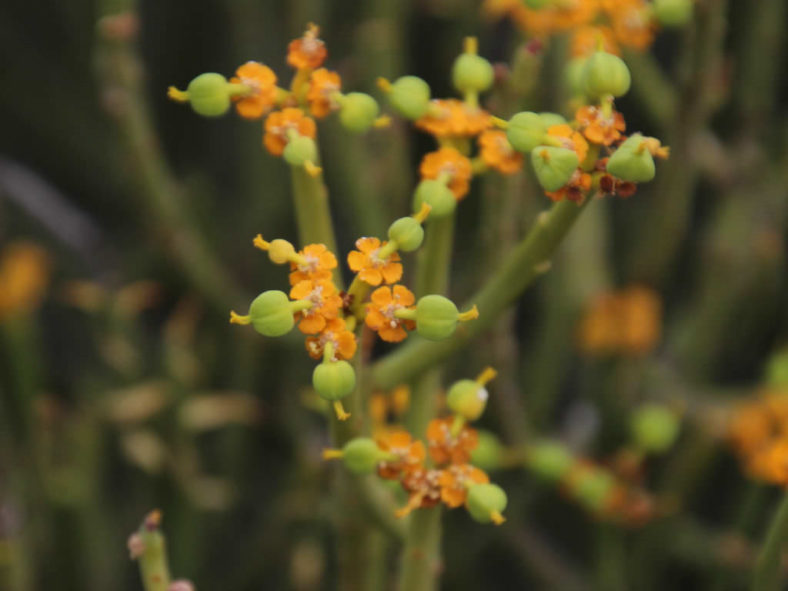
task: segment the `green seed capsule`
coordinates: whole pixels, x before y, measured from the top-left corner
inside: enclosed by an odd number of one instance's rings
[[[490,483],[472,485],[469,490],[466,505],[469,512],[473,519],[482,523],[488,523],[492,522],[499,523],[503,521],[502,513],[506,507],[508,500],[505,492],[497,485]]]
[[[521,112],[516,114],[508,121],[508,125],[506,129],[507,138],[511,145],[517,150],[521,152],[529,152],[541,144],[547,132],[548,125],[543,120],[539,114],[531,112]]]
[[[492,432],[484,430],[478,430],[478,445],[471,453],[471,463],[483,470],[488,471],[499,469],[503,466],[504,461],[505,449],[499,438]]]
[[[620,180],[637,183],[647,182],[653,179],[655,175],[655,164],[652,155],[644,144],[644,137],[640,134],[635,134],[622,143],[609,159],[606,168],[607,172]]]
[[[315,163],[317,158],[317,147],[315,141],[311,138],[306,136],[298,135],[289,140],[283,152],[283,156],[286,162],[293,166],[303,166],[308,162]]]
[[[474,421],[478,419],[484,411],[488,398],[488,393],[487,389],[476,381],[468,379],[464,379],[454,383],[450,388],[447,397],[447,406],[455,413],[470,421]]]
[[[446,297],[435,294],[420,297],[416,307],[416,325],[418,334],[427,340],[442,340],[447,338],[455,332],[458,322],[459,312],[455,304]]]
[[[534,9],[539,9],[543,8],[549,4],[551,0],[523,0],[525,5],[529,8]]]
[[[540,112],[539,115],[545,125],[549,128],[555,125],[560,125],[568,123],[565,118],[559,114],[547,112]]]
[[[692,0],[654,0],[653,5],[654,14],[659,23],[666,27],[680,27],[686,25],[692,19],[693,7]]]
[[[453,193],[444,183],[434,179],[428,179],[420,182],[415,191],[413,204],[415,212],[421,208],[422,203],[425,203],[432,208],[430,214],[431,218],[437,218],[446,216],[452,213],[456,207],[456,199]]]
[[[547,191],[555,191],[561,188],[569,181],[579,165],[578,155],[571,149],[548,146],[540,146],[531,151],[532,164],[540,185]]]
[[[312,378],[313,386],[319,395],[326,400],[333,401],[339,400],[350,394],[354,390],[356,382],[356,378],[354,370],[351,364],[344,360],[323,362],[315,367]]]
[[[765,378],[768,385],[778,387],[788,387],[788,349],[784,349],[776,353],[771,357],[767,365]]]
[[[342,459],[347,469],[356,474],[368,474],[374,472],[378,463],[382,460],[383,453],[378,447],[373,439],[360,437],[351,440],[342,448]]]
[[[424,238],[424,231],[420,223],[412,217],[403,217],[392,223],[388,230],[388,236],[391,241],[396,242],[398,249],[404,252],[412,252],[420,247]]]
[[[231,104],[229,88],[229,83],[225,77],[217,73],[204,73],[193,79],[189,84],[186,91],[190,105],[197,114],[208,117],[217,117],[225,114],[230,108]]]
[[[588,58],[583,73],[583,88],[586,95],[592,98],[600,98],[610,95],[617,97],[622,96],[628,92],[631,82],[630,72],[625,62],[615,55],[602,51],[597,51]]]
[[[563,445],[554,441],[545,440],[532,445],[528,448],[527,463],[528,467],[537,475],[549,481],[556,481],[563,477],[569,470],[574,463],[574,459],[570,451]]]
[[[589,509],[593,511],[600,511],[604,509],[616,484],[615,480],[612,475],[603,470],[596,469],[592,469],[578,474],[577,479],[572,481],[572,490],[582,504]]]
[[[656,404],[647,404],[637,410],[632,417],[631,428],[634,441],[639,448],[648,453],[660,454],[666,452],[675,442],[679,432],[680,423],[674,412],[664,406]]]
[[[339,115],[341,124],[349,130],[358,133],[366,131],[374,124],[379,112],[379,108],[375,99],[367,94],[354,92],[344,95],[341,101],[341,107]]]
[[[392,106],[401,114],[406,118],[415,120],[423,116],[427,111],[429,107],[431,92],[429,85],[423,80],[415,76],[405,76],[396,80],[391,86],[389,90],[388,98]]]
[[[271,290],[262,293],[250,304],[249,315],[251,323],[255,330],[265,336],[276,337],[289,333],[294,326],[293,304],[284,292],[276,290]]]
[[[576,57],[569,61],[565,68],[565,80],[571,94],[576,97],[585,95],[585,89],[584,85],[585,81],[584,74],[588,57]]]
[[[494,71],[492,66],[489,61],[479,55],[468,53],[463,53],[455,60],[452,70],[452,79],[454,87],[462,93],[469,92],[482,92],[488,89],[492,85],[494,78]]]

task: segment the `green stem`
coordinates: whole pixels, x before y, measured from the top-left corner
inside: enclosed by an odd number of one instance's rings
[[[140,529],[139,535],[144,546],[143,552],[139,558],[139,565],[145,591],[166,591],[170,584],[170,577],[165,538],[157,526],[148,526],[149,517]]]
[[[782,500],[775,513],[756,564],[752,587],[753,591],[767,591],[780,589],[781,556],[788,539],[788,492]]]
[[[433,591],[436,587],[437,576],[440,566],[441,510],[439,506],[434,508],[416,510],[411,517],[411,525],[403,554],[402,565],[398,587],[399,591]]]
[[[478,305],[480,316],[477,320],[465,324],[452,338],[439,342],[428,342],[412,336],[409,343],[373,366],[372,374],[375,382],[380,388],[390,388],[420,374],[467,345],[474,337],[494,324],[496,320],[521,294],[536,278],[548,270],[551,257],[582,211],[592,199],[588,198],[581,206],[569,201],[558,202],[550,210],[539,215],[532,229],[504,260],[501,266],[488,282],[470,301]]]
[[[432,293],[445,294],[448,290],[454,231],[455,217],[453,213],[437,219],[428,218],[426,223],[425,240],[418,256],[418,270],[415,285],[415,290],[417,298]]]

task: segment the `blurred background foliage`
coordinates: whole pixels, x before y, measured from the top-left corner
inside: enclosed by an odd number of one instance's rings
[[[251,295],[283,282],[285,276],[250,246],[255,233],[295,239],[286,166],[262,152],[260,126],[237,119],[205,120],[167,101],[165,90],[207,70],[229,73],[246,60],[259,60],[285,76],[285,46],[311,21],[317,22],[345,87],[375,93],[374,78],[416,74],[430,82],[435,96],[449,96],[449,68],[466,35],[479,35],[481,54],[499,63],[523,56],[522,38],[509,22],[485,19],[475,0],[140,2],[138,44],[118,48],[96,36],[99,17],[125,7],[126,2],[9,2],[0,4],[0,252],[7,264],[0,269],[0,337],[0,588],[12,590],[139,589],[139,581],[123,543],[149,508],[163,509],[174,574],[191,578],[199,589],[334,589],[337,569],[330,469],[318,459],[327,439],[324,420],[308,389],[310,365],[297,337],[269,341],[227,325],[227,310],[243,307]],[[446,374],[454,379],[489,362],[502,370],[484,426],[514,446],[535,433],[559,437],[580,454],[606,459],[627,442],[627,412],[644,400],[664,401],[684,414],[685,426],[675,450],[647,464],[644,482],[671,510],[640,529],[603,524],[575,504],[519,469],[496,476],[511,498],[510,521],[504,529],[482,528],[460,513],[447,515],[444,582],[446,589],[591,588],[741,587],[777,491],[747,481],[721,440],[728,403],[760,388],[766,360],[787,343],[786,234],[788,230],[788,79],[785,66],[786,11],[781,0],[699,0],[693,26],[660,34],[649,61],[631,55],[635,90],[618,105],[630,127],[661,138],[674,149],[657,180],[630,199],[599,202],[573,232],[547,276],[497,328],[454,361]],[[322,126],[320,139],[342,253],[357,236],[380,235],[390,220],[407,212],[419,159],[431,144],[397,120],[391,129],[353,138],[331,121]],[[451,293],[459,302],[474,290],[547,202],[526,175],[477,183],[460,209]],[[657,323],[646,351],[593,355],[575,345],[579,320],[601,295],[633,283],[648,286]],[[561,110],[561,42],[545,46],[526,105],[500,91],[487,101],[503,118],[522,108]],[[10,297],[14,281],[29,286],[21,303]]]

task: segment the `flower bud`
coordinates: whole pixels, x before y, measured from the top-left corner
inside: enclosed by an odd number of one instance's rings
[[[476,466],[483,470],[488,471],[498,469],[502,467],[504,463],[505,449],[498,437],[494,433],[484,430],[478,430],[478,445],[471,453],[471,462]]]
[[[289,333],[294,326],[294,316],[292,303],[284,292],[276,290],[270,290],[262,293],[254,299],[250,306],[249,315],[252,325],[256,331],[265,336],[276,337]]]
[[[523,152],[529,152],[541,144],[547,132],[548,127],[542,119],[541,115],[531,112],[521,112],[514,115],[508,122],[506,129],[507,138],[510,144],[517,150]]]
[[[420,336],[429,340],[443,340],[452,335],[456,329],[459,316],[459,312],[455,304],[445,296],[434,294],[424,296],[417,301],[416,314],[416,321],[417,331]]]
[[[342,460],[347,469],[356,474],[367,474],[372,473],[385,454],[380,450],[375,441],[369,438],[359,437],[349,441],[342,449]]]
[[[339,361],[325,361],[315,367],[312,378],[313,386],[319,395],[326,400],[333,401],[339,400],[350,394],[354,390],[356,382],[356,378],[354,370],[351,364],[346,361],[343,360]]]
[[[372,126],[378,116],[379,108],[377,103],[374,98],[367,94],[357,92],[353,92],[343,96],[341,100],[341,107],[339,115],[340,121],[345,128],[356,133],[364,132]]]
[[[470,487],[466,503],[467,508],[472,518],[481,523],[487,523],[494,522],[498,525],[505,520],[501,514],[506,507],[508,499],[505,492],[497,485],[490,483],[483,483],[481,484],[476,484]]]
[[[484,411],[489,395],[487,389],[476,381],[468,379],[464,379],[454,383],[450,388],[447,397],[447,405],[452,412],[461,416],[469,421],[474,421],[478,419]]]
[[[631,79],[629,69],[622,59],[612,54],[602,51],[597,51],[588,58],[583,73],[583,89],[586,95],[593,98],[600,98],[610,95],[617,97],[623,96],[630,89]]]
[[[654,15],[660,24],[667,27],[680,27],[687,24],[691,20],[693,11],[693,5],[692,0],[654,0],[653,5]]]
[[[427,111],[429,107],[431,92],[429,85],[423,80],[415,76],[405,76],[396,80],[390,87],[388,91],[388,98],[391,104],[400,114],[409,119],[417,119],[423,116]]]
[[[446,184],[436,179],[426,179],[419,183],[414,194],[414,210],[420,209],[423,202],[431,207],[430,216],[434,218],[444,217],[452,213],[456,207],[456,199],[452,191],[448,188]]]
[[[659,454],[667,451],[675,442],[679,432],[680,426],[679,420],[675,413],[664,406],[656,404],[647,404],[636,410],[631,421],[631,429],[634,440],[639,449],[649,453]]]
[[[635,134],[622,143],[609,159],[606,168],[608,173],[624,181],[638,183],[651,181],[655,175],[655,165],[652,154],[647,148],[645,140],[641,134]]]
[[[616,482],[613,476],[605,470],[594,468],[588,468],[581,471],[572,477],[569,486],[572,492],[583,505],[592,511],[597,512],[602,511],[606,506],[616,486]]]
[[[420,223],[412,217],[403,217],[392,223],[388,230],[388,236],[391,241],[396,243],[399,250],[406,252],[412,252],[420,247],[424,238],[424,231]]]
[[[526,461],[529,468],[537,475],[547,480],[553,481],[558,480],[564,476],[570,469],[574,462],[574,459],[571,453],[565,445],[554,441],[545,440],[535,443],[529,447]]]
[[[579,160],[576,152],[570,149],[550,146],[540,146],[531,151],[532,164],[540,185],[547,191],[556,191],[569,181],[579,165]]]
[[[217,117],[225,114],[230,108],[231,104],[229,83],[225,77],[217,73],[204,73],[193,79],[189,84],[186,91],[190,105],[197,114],[208,117]]]
[[[474,53],[463,53],[455,60],[452,70],[452,79],[454,87],[462,93],[469,92],[477,93],[485,91],[492,85],[494,78],[494,71],[492,66],[488,60]]]
[[[317,147],[315,142],[312,138],[298,134],[295,134],[288,142],[283,151],[283,156],[286,162],[292,166],[302,167],[308,162],[315,163],[317,158]]]

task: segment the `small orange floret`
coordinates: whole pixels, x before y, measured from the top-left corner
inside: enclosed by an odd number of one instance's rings
[[[466,502],[468,493],[468,484],[471,483],[481,484],[489,482],[489,477],[484,471],[469,464],[455,464],[441,471],[439,482],[441,493],[441,499],[449,508],[458,508]]]
[[[46,251],[41,247],[33,243],[20,241],[8,245],[0,255],[0,321],[18,314],[23,314],[37,308],[43,298],[49,281],[50,269],[50,260]]]
[[[638,50],[645,50],[652,44],[654,37],[654,25],[651,15],[651,4],[645,0],[601,0],[603,8],[607,12],[616,40],[622,45]]]
[[[548,127],[548,135],[558,139],[564,148],[571,149],[575,151],[581,164],[585,159],[588,152],[588,144],[584,138],[583,135],[574,130],[567,124],[561,124]]]
[[[505,132],[498,130],[487,130],[480,135],[478,139],[480,150],[480,156],[486,165],[503,174],[513,174],[520,170],[522,166],[523,160],[522,154],[518,152],[512,147],[507,138]]]
[[[459,200],[468,193],[472,172],[471,161],[454,148],[442,148],[436,151],[426,154],[422,160],[420,167],[420,172],[422,179],[436,179],[445,174],[449,177],[448,186]]]
[[[272,155],[280,156],[288,142],[288,131],[292,129],[296,131],[301,135],[312,138],[316,137],[316,125],[314,120],[307,116],[298,108],[285,108],[285,109],[271,113],[266,120],[264,125],[265,133],[263,140],[264,146]]]
[[[492,118],[488,112],[480,108],[471,106],[457,99],[435,99],[431,101],[429,111],[414,123],[416,127],[436,137],[469,137],[477,135],[492,126]]]
[[[616,42],[614,34],[611,28],[606,26],[592,25],[578,27],[572,33],[570,54],[574,57],[586,57],[597,51],[601,42],[603,51],[616,55],[620,55],[620,50]]]
[[[341,79],[338,73],[328,70],[324,68],[320,68],[312,73],[309,80],[309,88],[306,95],[306,99],[309,105],[310,112],[315,118],[320,118],[324,117],[340,106],[337,103],[332,97],[333,94],[341,90]]]
[[[295,285],[300,282],[306,280],[314,280],[314,281],[330,279],[333,269],[337,267],[337,260],[334,254],[323,244],[311,244],[304,247],[298,254],[301,260],[298,262],[291,262],[291,272],[289,276],[290,284]]]
[[[251,94],[239,96],[232,98],[236,103],[236,109],[239,115],[247,119],[258,119],[272,108],[276,101],[276,86],[277,78],[274,72],[266,66],[257,62],[250,61],[237,68],[235,77],[231,78],[230,82],[248,86],[251,90]]]
[[[403,430],[392,429],[385,432],[375,440],[381,450],[395,456],[395,460],[384,460],[378,464],[378,475],[385,479],[398,479],[403,471],[407,472],[421,465],[427,456],[423,442],[412,439],[409,433]]]
[[[575,28],[592,22],[598,11],[598,0],[564,0],[539,9],[527,9],[521,2],[513,6],[510,13],[512,18],[519,27],[530,34],[538,36],[545,36]]]
[[[351,360],[355,354],[357,347],[355,335],[347,329],[346,325],[343,319],[339,318],[333,318],[328,320],[323,330],[317,336],[307,337],[305,344],[307,350],[311,358],[318,360],[322,359],[326,344],[331,343],[333,346],[334,355],[332,360]]]
[[[415,295],[403,285],[394,285],[392,289],[386,286],[377,289],[371,294],[370,301],[367,305],[367,313],[364,321],[368,327],[377,332],[382,340],[390,342],[398,342],[404,340],[407,336],[406,329],[411,330],[415,329],[415,321],[397,318],[395,314],[398,309],[411,309],[415,302]]]
[[[578,203],[582,203],[586,197],[587,193],[591,190],[592,183],[592,179],[590,174],[584,172],[578,168],[574,173],[566,185],[558,190],[553,192],[546,192],[546,195],[553,201],[569,200]]]
[[[575,117],[585,138],[592,143],[608,146],[621,139],[622,135],[626,128],[626,125],[622,114],[613,110],[609,116],[605,115],[602,109],[596,106],[583,106],[577,110]]]
[[[427,428],[427,437],[429,453],[435,463],[439,465],[448,463],[457,464],[466,464],[470,459],[471,452],[478,446],[478,432],[464,424],[457,435],[452,435],[452,428],[454,421],[453,416],[430,421]]]
[[[321,66],[327,56],[327,49],[323,41],[318,38],[319,28],[315,24],[310,24],[302,37],[294,40],[289,43],[288,48],[287,63],[291,66],[298,69],[314,69]]]
[[[314,281],[310,280],[304,280],[291,287],[290,296],[293,300],[308,300],[312,302],[312,307],[298,312],[297,317],[299,321],[299,330],[305,334],[315,334],[324,330],[329,320],[336,318],[343,303],[334,284],[329,280]]]
[[[381,248],[387,243],[373,237],[362,237],[355,242],[358,250],[354,250],[349,253],[347,258],[350,269],[357,273],[361,280],[373,286],[377,286],[384,282],[388,284],[396,283],[402,276],[403,269],[401,264],[399,255],[395,252],[383,259],[379,258],[378,254]]]

